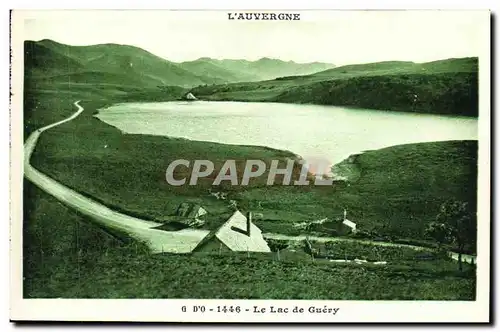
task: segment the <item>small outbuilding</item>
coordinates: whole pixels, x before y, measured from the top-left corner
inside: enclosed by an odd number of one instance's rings
[[[337,219],[332,223],[325,223],[325,226],[333,225],[330,227],[335,230],[336,234],[341,235],[346,235],[352,233],[356,233],[357,231],[357,227],[356,223],[352,222],[351,220],[347,219],[347,212],[345,209],[343,219]]]
[[[184,219],[183,223],[189,226],[199,226],[204,224],[204,220],[201,218],[207,214],[207,212],[204,208],[197,204],[189,203],[184,202],[180,204],[175,213],[176,217],[181,217]]]
[[[344,218],[342,222],[343,225],[349,228],[350,232],[355,233],[356,233],[357,229],[356,228],[356,223],[355,223],[351,221],[346,218],[347,212],[348,211],[344,210]]]
[[[175,214],[178,216],[192,218],[197,218],[207,214],[207,212],[204,208],[197,204],[187,203],[181,203],[177,209]]]
[[[190,92],[186,94],[184,98],[184,99],[188,100],[192,100],[193,101],[198,99]]]

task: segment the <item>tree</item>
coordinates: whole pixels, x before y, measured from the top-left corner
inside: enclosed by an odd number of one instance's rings
[[[458,249],[458,255],[459,270],[462,271],[462,255],[466,246],[474,246],[476,239],[476,227],[474,214],[470,209],[468,203],[450,200],[442,204],[441,206],[435,222],[429,224],[428,230],[439,243],[450,242],[456,245]]]
[[[426,235],[436,240],[437,244],[436,255],[437,253],[438,257],[447,256],[446,250],[441,246],[444,244],[452,241],[451,235],[451,231],[450,227],[446,224],[442,222],[438,221],[431,221],[428,225],[425,231]]]
[[[425,231],[425,233],[427,236],[432,238],[436,240],[438,245],[438,251],[440,251],[443,243],[445,243],[451,240],[451,232],[450,227],[446,224],[442,222],[436,221],[431,221],[428,225]]]

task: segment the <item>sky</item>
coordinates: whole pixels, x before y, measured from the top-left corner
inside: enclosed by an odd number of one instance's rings
[[[298,62],[326,62],[338,65],[396,60],[423,62],[456,57],[478,56],[482,52],[480,48],[485,24],[490,19],[486,12],[454,11],[301,11],[301,21],[246,21],[228,20],[228,11],[182,11],[84,10],[46,11],[24,11],[18,12],[23,24],[25,40],[51,39],[61,43],[73,45],[87,45],[105,43],[127,44],[139,47],[168,60],[178,62],[207,57],[222,59],[242,59],[255,60],[266,57]]]

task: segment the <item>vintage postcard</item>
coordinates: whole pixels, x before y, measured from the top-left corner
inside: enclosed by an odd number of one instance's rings
[[[11,175],[11,320],[205,322],[489,322],[490,316],[490,17],[489,11],[451,11],[217,10],[13,10],[11,22]]]

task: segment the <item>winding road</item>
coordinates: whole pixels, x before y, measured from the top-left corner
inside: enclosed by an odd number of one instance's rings
[[[302,241],[306,239],[306,238],[311,241],[324,242],[353,242],[375,246],[388,247],[406,248],[418,251],[432,251],[432,248],[425,247],[406,244],[402,244],[389,242],[376,241],[357,239],[344,238],[332,237],[322,237],[302,235],[296,236],[291,236],[282,234],[268,233],[263,233],[264,238],[269,239],[291,241]],[[462,261],[475,264],[476,262],[476,256],[464,254],[462,254]],[[447,252],[451,258],[458,261],[459,254],[455,252]]]
[[[60,125],[72,120],[79,116],[85,110],[79,104],[78,100],[74,104],[79,110],[71,116],[63,120],[39,129],[34,132],[29,136],[24,145],[24,174],[26,178],[34,184],[66,205],[91,218],[95,222],[111,229],[117,230],[147,244],[153,253],[167,252],[174,253],[186,253],[191,252],[194,248],[210,231],[202,230],[187,229],[174,232],[152,229],[162,224],[140,219],[116,212],[97,202],[76,192],[37,170],[30,163],[30,158],[38,140],[40,134],[49,129]]]
[[[205,230],[186,229],[174,232],[155,229],[160,223],[140,219],[116,212],[89,198],[84,196],[35,169],[30,163],[30,158],[40,135],[47,130],[73,120],[83,112],[84,108],[77,101],[73,104],[78,108],[77,112],[65,119],[34,131],[28,138],[24,145],[24,175],[31,182],[66,205],[89,217],[97,223],[111,229],[117,230],[147,244],[153,253],[167,252],[172,253],[190,253],[202,239],[206,237],[209,231]],[[405,247],[421,251],[430,250],[429,248],[395,243],[328,237],[320,237],[308,236],[310,240],[322,242],[331,241],[348,241],[368,244],[378,246]],[[282,234],[269,234],[262,234],[265,238],[281,240],[299,241],[304,240],[307,236],[290,236]],[[475,263],[475,256],[463,255],[463,260]],[[449,252],[451,258],[458,260],[458,253]]]

